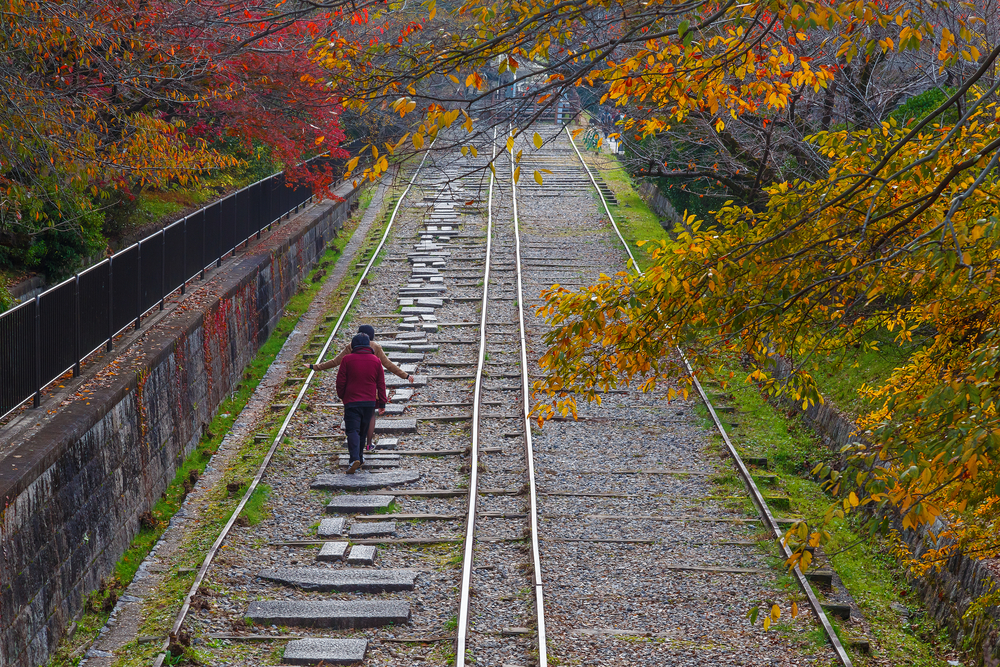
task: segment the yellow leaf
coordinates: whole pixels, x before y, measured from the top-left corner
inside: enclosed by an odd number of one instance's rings
[[[325,136],[318,136],[315,141],[315,145],[320,145],[325,140]]]
[[[535,132],[533,136],[533,142],[536,148],[539,149],[543,146],[543,140],[539,133]]]
[[[512,137],[508,137],[506,141],[506,150],[511,151],[512,151],[513,146],[514,142],[514,138]]]
[[[357,156],[348,161],[347,167],[347,171],[350,172],[354,170],[358,163],[360,158],[361,157]]]
[[[520,167],[516,167],[514,171],[513,177],[513,181],[516,185],[517,181],[518,183],[520,171]]]
[[[470,150],[471,150],[473,156],[476,157],[478,156],[478,152],[476,147],[474,146],[470,146]]]
[[[763,627],[766,632],[769,628],[771,624],[771,617],[769,616],[765,616],[763,620]]]
[[[534,178],[536,182],[540,185],[544,184],[543,183],[543,179],[539,171],[536,170],[534,173]]]
[[[414,134],[412,138],[412,142],[415,148],[418,150],[422,149],[424,142],[424,137],[420,134]]]
[[[791,607],[791,614],[792,618],[796,618],[798,614],[798,610],[797,603],[793,601]]]
[[[849,496],[849,499],[851,506],[856,507],[859,505],[859,501],[858,497],[855,492],[852,491]]]
[[[377,148],[373,145],[371,149],[372,153],[373,159],[377,160],[379,156],[379,152]]]
[[[771,611],[771,616],[776,622],[780,618],[781,614],[780,608],[777,604],[773,604]]]

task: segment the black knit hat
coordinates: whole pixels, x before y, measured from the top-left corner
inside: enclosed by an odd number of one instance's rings
[[[366,334],[370,340],[375,340],[375,331],[372,325],[367,324],[363,324],[359,326],[358,332],[361,333]]]
[[[352,338],[351,345],[352,351],[360,348],[370,348],[370,340],[368,336],[363,333],[359,333]]]

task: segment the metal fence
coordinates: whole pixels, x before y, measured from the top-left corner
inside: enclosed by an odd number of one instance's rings
[[[70,370],[79,375],[81,361],[104,345],[110,352],[114,336],[133,324],[138,328],[143,314],[154,308],[162,309],[165,298],[179,288],[183,294],[185,283],[213,264],[220,266],[224,256],[309,200],[312,188],[302,185],[288,187],[282,172],[249,186],[178,221],[11,310],[0,314],[0,417],[32,398],[37,408],[43,387]]]

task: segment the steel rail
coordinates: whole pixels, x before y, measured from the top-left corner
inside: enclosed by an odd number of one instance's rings
[[[529,403],[530,396],[524,313],[524,302],[522,280],[519,223],[517,201],[517,188],[515,178],[515,159],[512,145],[510,152],[512,201],[515,243],[515,262],[517,282],[517,300],[522,388],[522,422],[525,438],[525,449],[529,488],[530,510],[529,514],[534,577],[533,586],[535,595],[538,641],[538,667],[547,667],[547,651],[545,631],[544,602],[544,584],[541,574],[538,533],[537,500]]]
[[[486,353],[487,311],[492,243],[492,209],[495,174],[491,168],[488,195],[485,264],[483,283],[484,286],[481,307],[479,350],[473,395],[472,431],[470,461],[471,465],[469,488],[469,498],[463,561],[462,578],[456,640],[456,663],[461,667],[466,666],[466,647],[468,638],[470,591],[474,551],[474,541],[478,494],[479,432],[479,421],[481,402],[481,387]],[[496,156],[496,128],[492,145],[491,166]]]
[[[196,595],[215,556],[261,480],[299,407],[315,375],[316,371],[310,370],[250,485],[217,538],[207,553],[184,600],[170,632],[165,642],[153,663],[153,667],[162,667],[171,643],[171,638],[177,637],[189,611],[192,598]],[[394,221],[402,203],[415,181],[434,144],[433,140],[397,202],[387,223],[381,239],[342,310],[338,319],[314,363],[319,363],[329,350],[364,281],[385,243],[391,230]]]
[[[678,346],[677,350],[691,378],[725,443],[735,463],[739,474],[750,493],[751,499],[775,536],[786,558],[790,558],[792,554],[784,539],[784,534],[774,518],[761,493],[729,437],[708,397],[683,351]],[[807,597],[811,606],[836,653],[839,661],[845,667],[854,667],[806,577],[797,565],[792,568],[800,587]],[[643,274],[620,230],[595,179],[568,129],[564,128],[571,143],[601,200],[613,228],[629,256],[632,268],[639,276]]]

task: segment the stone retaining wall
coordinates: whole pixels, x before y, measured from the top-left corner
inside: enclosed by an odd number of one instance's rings
[[[648,181],[642,181],[639,186],[639,193],[656,214],[672,223],[677,223],[682,222],[682,217],[676,210],[668,198],[660,192],[656,185]]]
[[[0,463],[0,665],[26,667],[45,663],[68,625],[82,612],[88,595],[109,575],[137,532],[140,518],[159,498],[186,454],[192,451],[221,401],[242,378],[243,370],[275,328],[288,301],[349,214],[359,195],[355,187],[337,191],[346,201],[317,205],[275,229],[266,242],[215,272],[205,284],[192,289],[177,311],[149,329],[105,369],[98,370],[89,386],[98,388],[85,400],[74,400]]]
[[[910,577],[910,583],[919,594],[924,608],[941,624],[946,627],[956,645],[969,651],[979,664],[995,667],[1000,666],[1000,626],[997,621],[1000,609],[992,607],[968,619],[963,618],[971,604],[981,596],[992,591],[1000,591],[1000,581],[984,561],[960,554],[951,557],[939,571],[933,571],[922,577]],[[822,404],[813,405],[803,412],[798,405],[788,405],[804,415],[831,450],[838,453],[843,446],[859,440],[855,422],[828,400]],[[902,530],[898,519],[895,526],[914,553],[918,557],[937,544],[936,535],[946,526],[940,520],[932,526],[914,530]],[[777,365],[777,377],[787,377],[791,371],[791,363],[782,359]]]

